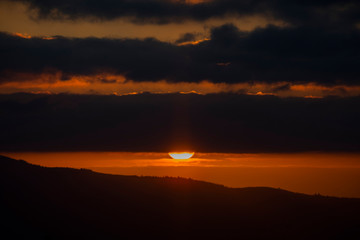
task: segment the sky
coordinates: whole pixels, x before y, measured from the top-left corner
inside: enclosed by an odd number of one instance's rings
[[[26,152],[47,153],[84,152],[131,152],[164,153],[175,151],[222,154],[261,154],[260,160],[267,154],[300,154],[319,153],[336,157],[339,164],[347,161],[349,154],[359,156],[360,142],[360,3],[356,0],[183,0],[71,0],[53,1],[31,0],[0,0],[0,152],[18,154]]]
[[[300,153],[258,153],[254,154],[244,153],[197,153],[191,158],[187,160],[174,160],[166,152],[35,152],[12,152],[2,154],[17,159],[24,159],[33,164],[49,167],[69,167],[90,169],[97,172],[112,174],[147,176],[165,176],[190,178],[219,184],[235,188],[264,186],[289,190],[295,192],[310,194],[319,194],[327,196],[350,197],[360,198],[360,169],[359,154],[349,153],[316,153],[312,152]]]

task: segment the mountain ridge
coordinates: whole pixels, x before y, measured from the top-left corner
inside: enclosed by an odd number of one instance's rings
[[[60,168],[50,168],[33,165],[23,161],[0,156],[0,177],[2,194],[1,203],[5,218],[10,220],[5,228],[18,237],[36,236],[41,239],[116,239],[120,238],[129,239],[151,238],[162,239],[236,239],[240,238],[247,239],[346,239],[351,236],[360,236],[360,199],[341,198],[295,193],[284,190],[264,187],[250,188],[230,188],[220,185],[185,178],[123,176],[99,173],[84,169]]]

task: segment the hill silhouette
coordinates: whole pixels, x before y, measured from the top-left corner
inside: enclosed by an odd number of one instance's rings
[[[172,178],[125,176],[96,173],[90,170],[65,168],[49,168],[33,165],[23,161],[0,156],[1,218],[5,220],[1,227],[2,235],[10,233],[11,239],[360,239],[360,199],[351,199],[299,194],[277,189],[260,187],[236,189],[190,179]]]

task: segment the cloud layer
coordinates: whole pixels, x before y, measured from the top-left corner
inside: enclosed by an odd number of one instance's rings
[[[252,96],[233,94],[186,95],[178,94],[159,95],[153,94],[146,94],[127,96],[61,95],[46,95],[15,94],[11,95],[0,95],[0,131],[2,136],[0,140],[0,151],[161,151],[159,152],[189,149],[204,152],[280,152],[323,151],[327,152],[342,151],[358,151],[360,147],[360,123],[359,97],[345,98],[325,98],[321,99],[287,98],[283,99],[272,96]]]
[[[199,4],[189,4],[190,1],[174,0],[105,0],[101,1],[83,0],[76,1],[70,0],[53,1],[31,0],[10,0],[14,2],[22,2],[28,4],[29,8],[35,10],[38,18],[47,19],[76,19],[111,20],[116,18],[125,17],[129,18],[133,21],[140,23],[153,23],[162,24],[187,20],[203,21],[215,17],[225,17],[231,15],[245,16],[254,15],[262,15],[271,18],[279,19],[295,25],[326,25],[334,27],[351,24],[359,22],[359,13],[360,5],[358,1],[354,0],[330,0],[326,1],[320,0],[307,0],[303,1],[291,0],[219,0],[197,1]]]
[[[205,24],[220,19],[222,24],[228,19],[231,23],[215,27],[208,26],[202,33],[188,28],[177,40],[161,41],[155,38],[75,38],[59,36],[48,37],[32,36],[26,34],[0,32],[0,92],[14,93],[13,89],[28,92],[45,92],[52,89],[58,92],[84,93],[93,92],[89,95],[55,94],[51,95],[33,94],[20,94],[0,95],[0,151],[164,151],[188,149],[205,152],[286,152],[309,151],[357,151],[360,147],[359,137],[360,133],[359,91],[360,83],[360,2],[353,0],[303,0],[213,0],[192,2],[180,0],[77,0],[46,1],[40,0],[6,0],[6,2],[20,2],[27,6],[29,16],[38,21],[50,23],[55,21],[63,23],[86,22],[130,21],[129,26],[137,23],[151,30],[154,25],[169,24],[176,26],[186,26],[176,23]],[[266,20],[245,31],[236,21],[245,21],[245,18]],[[165,94],[175,88],[180,92],[204,91],[208,95],[188,94]],[[280,98],[268,95],[314,97],[313,92],[323,99],[305,98]],[[125,96],[130,91],[134,86],[136,94]],[[124,96],[102,96],[97,94],[116,94]],[[137,94],[146,91],[163,94]],[[344,96],[339,98],[328,95]]]
[[[205,80],[213,82],[239,83],[246,82],[312,82],[322,85],[333,85],[337,84],[354,85],[359,85],[360,45],[360,31],[332,31],[306,27],[291,27],[283,28],[270,25],[265,28],[259,28],[250,32],[241,31],[232,24],[228,24],[212,29],[210,39],[192,44],[178,45],[153,39],[70,38],[58,37],[52,40],[40,38],[26,38],[4,33],[0,33],[0,50],[1,54],[0,81],[4,82],[11,81],[12,73],[17,72],[33,73],[54,72],[62,72],[64,81],[73,75],[89,75],[103,73],[123,75],[126,79],[136,81],[156,81],[165,80],[169,82],[199,82]]]

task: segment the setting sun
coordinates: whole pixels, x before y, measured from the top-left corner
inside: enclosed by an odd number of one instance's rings
[[[190,159],[194,154],[194,152],[172,152],[168,154],[174,159],[179,160],[183,160]]]

